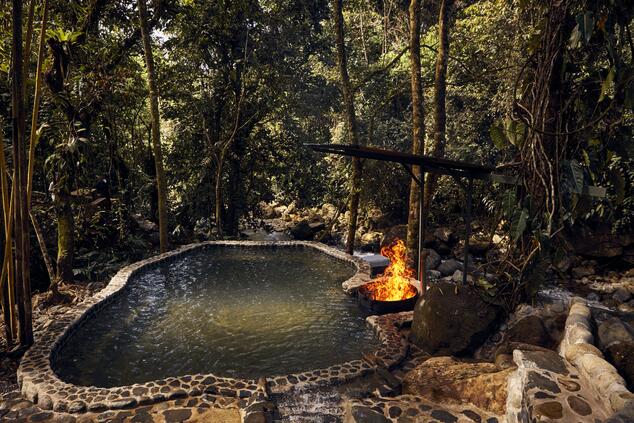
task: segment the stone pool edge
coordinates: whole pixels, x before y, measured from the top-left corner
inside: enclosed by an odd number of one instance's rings
[[[340,260],[353,264],[358,271],[341,285],[346,293],[354,294],[357,288],[370,280],[370,265],[363,260],[320,243],[301,241],[208,241],[183,246],[171,251],[129,265],[119,270],[104,289],[83,301],[53,321],[49,321],[35,336],[35,342],[23,357],[17,372],[18,383],[22,393],[26,398],[44,409],[72,413],[98,412],[136,407],[179,398],[199,396],[205,394],[217,394],[230,397],[245,398],[256,396],[262,389],[256,380],[219,377],[212,374],[185,375],[120,387],[102,388],[91,386],[79,386],[62,381],[52,369],[51,363],[64,343],[82,323],[112,301],[123,291],[131,277],[142,269],[150,269],[162,262],[169,262],[191,251],[217,246],[238,247],[255,247],[259,246],[312,248]],[[406,317],[402,314],[370,316],[367,321],[379,338],[380,345],[374,352],[359,359],[341,363],[325,368],[281,376],[267,377],[266,382],[272,392],[283,392],[297,388],[338,384],[374,371],[378,367],[390,368],[398,364],[407,354],[407,342],[399,334],[398,327]]]

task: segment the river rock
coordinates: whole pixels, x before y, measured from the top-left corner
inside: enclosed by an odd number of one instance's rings
[[[462,262],[454,259],[450,259],[442,262],[436,269],[436,270],[440,271],[443,276],[449,276],[454,274],[456,270],[462,270],[463,266]]]
[[[552,342],[551,336],[549,334],[543,321],[539,316],[534,315],[530,315],[520,319],[507,330],[504,339],[507,342],[517,342],[544,347],[549,347]]]
[[[387,225],[388,220],[387,217],[389,216],[377,208],[372,208],[367,211],[366,218],[367,224],[370,229],[374,229],[383,228]]]
[[[618,287],[615,291],[612,298],[621,303],[625,303],[629,301],[631,297],[631,293],[630,292],[627,288],[623,287]]]
[[[572,270],[573,277],[579,279],[583,277],[591,276],[595,274],[595,270],[593,267],[589,266],[580,266],[578,267],[574,267]]]
[[[433,235],[439,240],[447,244],[451,244],[455,239],[454,235],[454,231],[448,228],[444,227],[439,227],[434,231]]]
[[[365,251],[373,251],[378,250],[383,234],[380,232],[375,231],[371,231],[363,234],[360,238],[360,248]]]
[[[430,353],[435,354],[463,355],[471,352],[486,340],[497,324],[502,312],[501,307],[485,302],[479,294],[469,287],[461,287],[445,281],[440,281],[431,287],[415,306],[411,334],[414,343]]]
[[[496,414],[504,414],[507,395],[507,378],[514,368],[503,369],[492,363],[483,362],[475,363],[469,363],[461,362],[451,357],[442,356],[430,358],[407,373],[403,381],[403,393],[424,397],[438,403],[460,404],[468,402],[480,408]]]
[[[427,253],[426,258],[426,269],[430,270],[435,269],[436,269],[441,262],[441,258],[439,254],[434,250],[432,249],[425,249],[423,250]]]
[[[294,239],[299,240],[308,240],[312,239],[316,234],[325,228],[324,222],[310,223],[305,219],[298,222],[294,225],[290,227],[290,232]]]
[[[599,344],[606,357],[617,369],[631,387],[634,386],[634,331],[632,327],[618,318],[613,317],[599,324],[597,333]]]
[[[324,203],[321,208],[321,214],[323,218],[327,220],[331,220],[334,219],[337,213],[337,208],[332,204],[328,203]]]

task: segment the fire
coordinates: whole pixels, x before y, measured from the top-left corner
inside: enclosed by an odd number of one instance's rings
[[[416,295],[417,291],[408,281],[414,277],[415,273],[413,269],[407,265],[410,263],[407,255],[407,249],[403,241],[397,238],[388,246],[381,248],[381,254],[389,259],[390,263],[383,273],[372,282],[367,285],[367,289],[371,294],[374,300],[385,301],[397,301],[407,299]]]

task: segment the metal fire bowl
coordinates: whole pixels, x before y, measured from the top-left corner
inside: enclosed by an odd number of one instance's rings
[[[371,296],[371,292],[366,287],[374,281],[372,281],[365,285],[362,285],[357,291],[358,298],[361,305],[372,314],[379,315],[413,310],[416,303],[420,295],[420,282],[414,279],[410,279],[409,282],[416,290],[417,294],[414,296],[404,300],[392,301],[386,301],[374,300]]]

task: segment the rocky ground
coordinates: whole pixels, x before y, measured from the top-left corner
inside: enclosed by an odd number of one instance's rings
[[[532,305],[523,304],[505,318],[491,305],[449,280],[438,282],[428,293],[426,304],[419,304],[418,321],[405,312],[401,327],[402,336],[410,340],[409,353],[403,362],[354,381],[336,386],[304,390],[300,388],[280,394],[269,393],[268,397],[257,403],[211,395],[179,399],[131,409],[81,414],[56,413],[41,409],[24,399],[18,392],[14,372],[17,363],[6,358],[3,362],[3,392],[0,399],[0,421],[48,421],[71,422],[103,421],[204,422],[274,421],[285,422],[473,422],[576,421],[583,422],[608,421],[612,423],[634,421],[634,397],[631,393],[634,355],[634,332],[631,326],[634,316],[621,306],[629,303],[634,292],[634,274],[611,274],[611,282],[600,279],[601,294],[593,290],[583,298],[560,288],[544,289]],[[41,323],[50,313],[38,311],[36,321]],[[581,286],[596,286],[591,281]]]

